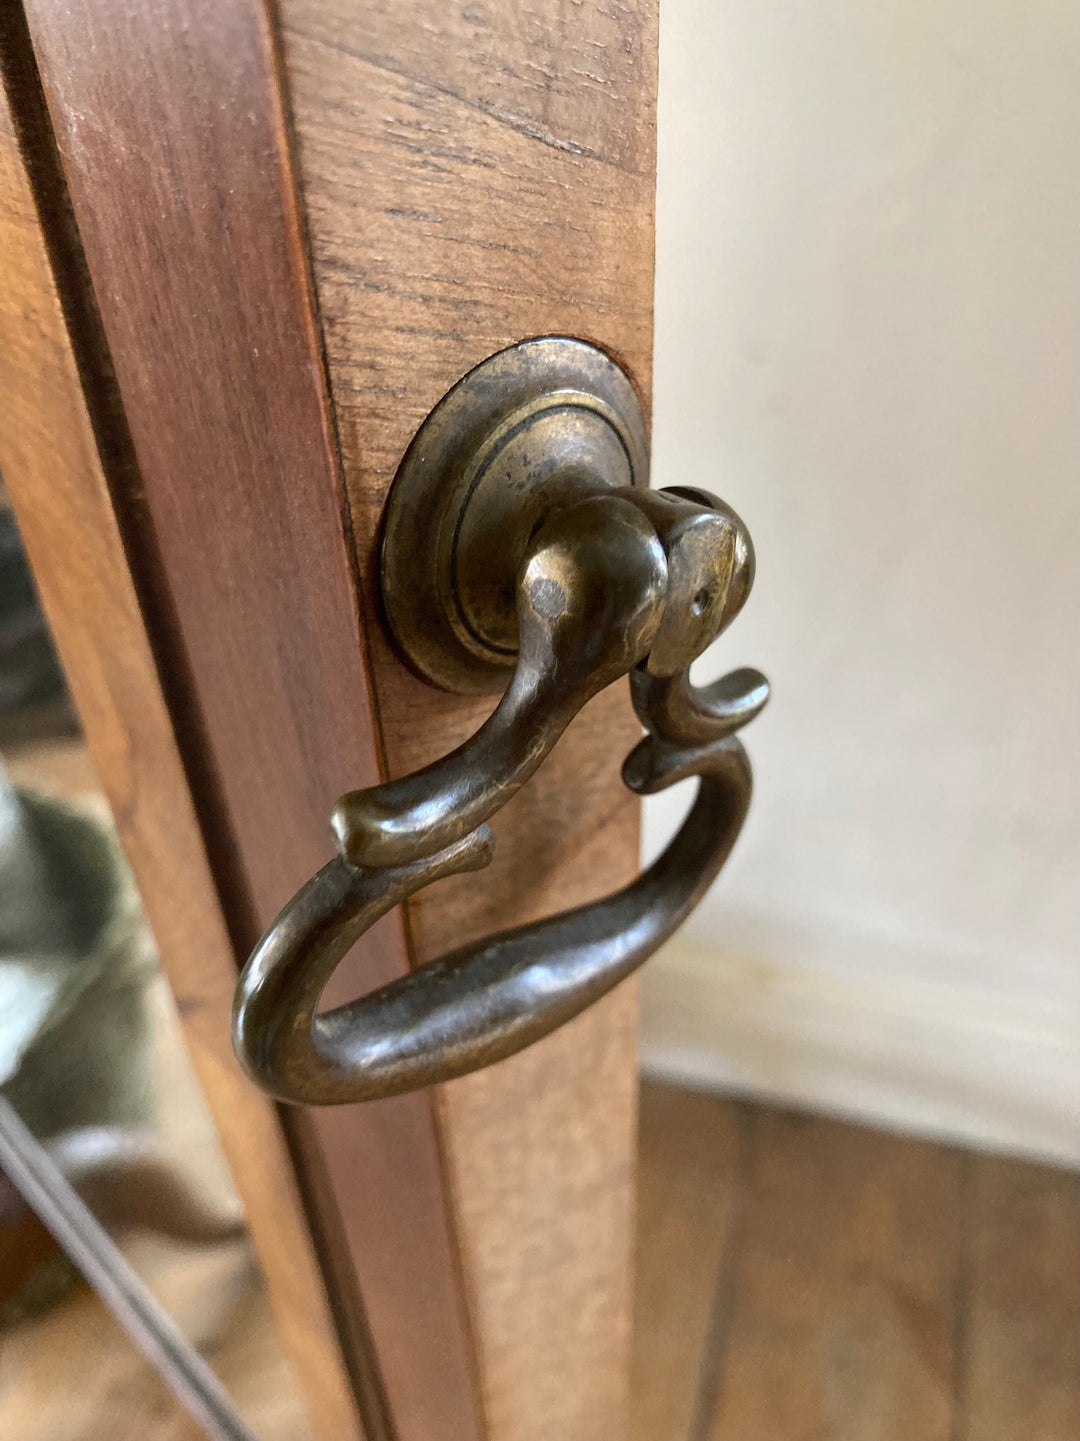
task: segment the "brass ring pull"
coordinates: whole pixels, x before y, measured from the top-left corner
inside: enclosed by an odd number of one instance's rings
[[[388,511],[382,574],[388,616],[410,661],[445,685],[490,686],[514,666],[500,703],[480,731],[458,750],[413,775],[340,798],[331,818],[339,854],[289,901],[249,960],[239,981],[234,1010],[234,1047],[250,1076],[286,1101],[329,1105],[384,1097],[453,1078],[512,1055],[570,1019],[634,971],[682,922],[720,870],[743,824],[752,791],[749,763],[734,733],[764,707],[769,685],[757,671],[739,670],[703,690],[689,683],[689,664],[741,609],[753,579],[753,549],[739,517],[703,491],[642,489],[643,430],[627,381],[610,360],[580,342],[549,338],[513,348],[466,377],[429,417],[399,471]],[[656,862],[625,888],[602,900],[461,948],[368,995],[320,1015],[320,995],[343,956],[379,917],[432,880],[488,865],[495,845],[486,821],[529,779],[586,701],[625,673],[646,735],[623,764],[624,783],[644,795],[697,775],[698,793],[677,835]],[[426,549],[418,549],[411,508],[421,502],[429,519]],[[517,545],[492,547],[485,522],[516,535]],[[516,606],[506,619],[506,567],[516,576]],[[407,603],[395,603],[394,575],[407,577]],[[497,559],[484,591],[482,555]],[[513,516],[498,503],[517,488]]]

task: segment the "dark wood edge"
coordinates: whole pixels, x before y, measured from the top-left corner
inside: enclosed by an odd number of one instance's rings
[[[284,1345],[306,1396],[316,1433],[330,1441],[360,1438],[358,1418],[277,1109],[249,1086],[231,1052],[228,1017],[236,963],[193,804],[157,662],[148,635],[105,474],[135,477],[112,377],[21,10],[13,6],[0,10],[0,152],[6,179],[2,225],[6,268],[0,292],[0,381],[8,422],[0,431],[0,462],[95,766],[139,887],[178,1007],[190,1053],[240,1193]]]
[[[257,0],[145,0],[140,5],[75,12],[53,0],[28,0],[25,11],[136,463],[109,476],[128,549],[151,560],[132,567],[158,658],[168,658],[171,711],[204,828],[238,863],[214,866],[231,935],[241,955],[288,895],[329,853],[325,815],[337,792],[380,776],[343,494],[334,452],[303,237],[293,186],[271,27]],[[440,1396],[462,1439],[482,1433],[475,1368],[432,1097],[419,1095],[377,1107],[288,1113],[286,1124],[348,1365],[372,1435],[387,1434],[400,1400],[377,1374],[381,1333],[406,1326],[418,1339],[412,1384]],[[367,986],[407,968],[404,938],[398,918],[383,925],[342,985]]]

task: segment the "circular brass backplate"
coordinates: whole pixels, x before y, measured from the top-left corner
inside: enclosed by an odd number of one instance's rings
[[[457,383],[422,423],[398,469],[385,510],[381,558],[381,585],[385,613],[397,644],[409,664],[433,684],[455,692],[494,692],[504,688],[517,651],[515,594],[518,571],[531,538],[554,509],[609,488],[648,485],[648,439],[643,414],[629,378],[607,354],[581,340],[554,336],[525,341],[488,358]]]

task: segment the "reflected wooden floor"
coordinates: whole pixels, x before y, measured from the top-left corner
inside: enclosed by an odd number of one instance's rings
[[[1072,1174],[878,1133],[871,1130],[648,1084],[643,1088],[639,1252],[632,1441],[1075,1441],[1080,1427],[1077,1385],[1080,1181]],[[193,1441],[200,1435],[91,1294],[79,1288],[44,1314],[0,1333],[0,1436],[6,1441]],[[281,1356],[266,1300],[244,1242],[188,1249],[145,1237],[134,1240],[136,1265],[211,1360],[263,1441],[308,1441],[300,1400]]]
[[[890,1135],[867,1129],[648,1084],[643,1088],[639,1246],[632,1441],[1075,1441],[1079,1431],[1077,1360],[1080,1343],[1080,1178],[1070,1173]]]
[[[94,1294],[80,1283],[46,1311],[0,1330],[0,1436],[5,1441],[204,1441],[204,1431],[190,1419]],[[182,1245],[146,1235],[132,1236],[124,1248],[136,1269],[216,1371],[260,1441],[311,1441],[303,1401],[282,1353],[264,1289],[245,1238],[203,1246]]]

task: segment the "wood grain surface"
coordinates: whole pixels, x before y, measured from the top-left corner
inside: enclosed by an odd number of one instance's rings
[[[760,1441],[760,1437],[810,1438],[817,1435],[873,1436],[876,1441],[949,1441],[955,1365],[954,1296],[964,1173],[963,1157],[939,1148],[829,1122],[765,1111],[757,1114],[746,1181],[745,1216],[735,1270],[711,1441]]]
[[[242,956],[288,897],[332,854],[328,812],[341,791],[379,779],[343,489],[339,484],[268,18],[259,0],[139,0],[133,4],[72,7],[59,0],[31,0],[25,7],[65,176],[133,446],[135,474],[109,475],[120,496],[127,545],[165,667],[174,715],[184,712],[180,738],[235,944]],[[471,1341],[431,1095],[419,1095],[380,1104],[287,1115],[343,1343],[364,1395],[369,1426],[384,1432],[387,1405],[402,1441],[479,1434]],[[370,989],[406,968],[401,920],[390,917],[342,967],[341,988]]]
[[[716,1292],[723,1282],[725,1260],[736,1252],[744,1201],[743,1187],[750,1120],[744,1110],[716,1097],[645,1083],[641,1092],[639,1184],[637,1220],[635,1317],[631,1394],[633,1398],[630,1435],[633,1441],[687,1441],[700,1418],[700,1379],[709,1361]]]
[[[1043,1441],[1073,1441],[1080,1428],[1080,1256],[1080,1178],[1076,1174],[849,1125],[645,1083],[642,1098],[639,1282],[635,1319],[634,1441]]]
[[[952,1256],[953,1301],[945,1321],[956,1335],[948,1393],[950,1441],[1074,1441],[1080,1429],[1080,1382],[1075,1361],[1080,1344],[1080,1178],[1074,1173],[882,1136],[861,1127],[846,1127],[853,1156],[865,1151],[878,1214],[889,1211],[894,1184],[910,1192],[910,1171],[938,1171],[945,1156],[965,1173],[959,1213],[941,1212],[937,1219]],[[722,1386],[733,1382],[726,1342],[742,1330],[742,1307],[756,1296],[742,1258],[748,1181],[771,1145],[788,1146],[787,1126],[763,1124],[769,1113],[755,1105],[646,1084],[642,1096],[640,1211],[632,1409],[635,1441],[703,1441],[711,1429]],[[7,1441],[129,1441],[187,1441],[192,1432],[148,1369],[92,1298],[78,1293],[48,1313],[7,1330],[0,1360],[0,1432]],[[211,1343],[214,1363],[266,1441],[298,1441],[289,1387],[276,1358],[262,1293],[252,1286],[236,1305],[237,1247],[179,1251],[147,1238],[133,1258],[192,1336]],[[806,1362],[792,1368],[805,1406],[787,1405],[788,1430],[759,1434],[757,1441],[879,1441],[879,1415],[863,1403],[875,1387],[865,1365],[839,1366],[826,1314],[821,1329],[776,1336],[784,1350],[800,1345],[821,1374],[822,1387],[805,1386]],[[900,1362],[921,1322],[902,1290],[878,1290],[869,1331],[896,1337]],[[824,1219],[807,1192],[830,1204],[829,1188],[800,1186],[792,1196],[793,1225],[813,1233]],[[811,1144],[816,1130],[836,1125],[804,1117],[810,1172],[831,1166],[836,1146]],[[927,1408],[905,1434],[905,1441],[928,1441],[940,1432],[940,1415]],[[877,1248],[853,1232],[850,1255],[872,1274]],[[871,1356],[887,1388],[894,1354],[875,1342]],[[881,1140],[909,1156],[908,1166],[879,1167]],[[786,1252],[758,1247],[755,1253],[774,1275],[786,1266]],[[719,1431],[719,1441],[746,1431],[730,1410],[730,1431]],[[824,1247],[819,1254],[829,1274],[836,1272],[836,1253]],[[848,1399],[822,1407],[824,1387]],[[58,1389],[54,1378],[61,1368],[75,1385]],[[753,1366],[759,1353],[743,1349],[741,1356]],[[889,1274],[888,1241],[882,1259]]]
[[[1076,1175],[997,1157],[974,1159],[967,1232],[966,1298],[963,1333],[966,1362],[959,1431],[963,1441],[1065,1441],[1080,1434],[1080,1385],[1077,1362],[1080,1351],[1080,1321],[1077,1298],[1080,1287],[1080,1233]]]
[[[282,0],[279,11],[315,280],[367,614],[375,614],[375,549],[380,512],[400,456],[425,414],[463,373],[496,350],[531,335],[568,332],[602,344],[626,365],[647,402],[651,353],[656,16],[652,0],[623,4],[445,3],[441,0]],[[465,1273],[478,1342],[485,1410],[491,1441],[616,1441],[627,1428],[636,1009],[633,987],[628,986],[529,1052],[443,1089],[441,1104]],[[496,821],[497,861],[483,876],[445,882],[410,903],[408,921],[414,963],[487,931],[585,901],[629,879],[637,864],[637,804],[621,788],[617,768],[638,733],[622,688],[594,702],[538,775]],[[370,650],[376,707],[388,773],[401,774],[452,748],[476,729],[487,709],[479,702],[438,694],[411,677],[375,630]]]
[[[0,430],[0,462],[96,769],[133,869],[184,1023],[187,1042],[242,1198],[285,1348],[295,1367],[320,1436],[339,1441],[357,1434],[354,1406],[277,1111],[242,1075],[231,1050],[229,1019],[235,964],[111,501],[5,87],[0,93],[0,249],[5,261],[0,293],[0,388],[5,418]],[[23,120],[22,141],[31,151],[44,142],[34,123],[33,76],[26,71],[24,43],[8,9],[0,24],[5,76]],[[46,208],[59,202],[41,173],[38,198]],[[41,763],[23,753],[21,760],[36,777]],[[31,154],[31,162],[44,172],[46,156]]]

